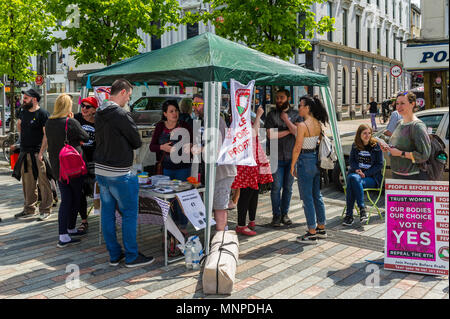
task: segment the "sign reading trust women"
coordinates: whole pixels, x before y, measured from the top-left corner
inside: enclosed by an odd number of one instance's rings
[[[232,122],[230,126],[226,131],[226,135],[219,153],[217,164],[221,165],[230,164],[236,165],[257,166],[253,155],[253,147],[251,115],[251,105],[255,82],[254,80],[250,81],[246,86],[233,79],[231,79],[230,82],[231,107],[232,111]]]
[[[387,179],[385,188],[386,204],[386,234],[384,268],[392,270],[437,275],[448,275],[449,271],[449,183],[436,181],[415,181]]]

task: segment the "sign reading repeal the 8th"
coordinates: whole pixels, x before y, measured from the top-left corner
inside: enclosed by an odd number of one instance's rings
[[[386,234],[384,268],[392,270],[437,275],[448,275],[449,265],[449,183],[437,181],[415,181],[387,179],[385,188],[386,204]]]

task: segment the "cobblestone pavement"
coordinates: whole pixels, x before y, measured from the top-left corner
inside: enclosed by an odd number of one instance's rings
[[[268,193],[260,196],[257,217],[257,237],[240,237],[240,253],[235,286],[231,296],[205,296],[202,292],[201,275],[199,271],[186,271],[183,260],[164,267],[161,239],[161,230],[159,226],[141,225],[138,237],[139,248],[144,254],[154,256],[157,260],[151,265],[141,268],[109,267],[109,258],[104,243],[99,246],[98,237],[99,216],[92,216],[89,220],[90,227],[88,236],[83,239],[80,245],[63,249],[57,248],[57,208],[53,210],[52,217],[44,222],[15,220],[13,216],[22,210],[23,198],[21,184],[11,177],[9,172],[3,170],[0,174],[0,217],[3,221],[0,225],[0,299],[81,299],[143,299],[200,298],[303,299],[320,298],[324,299],[389,298],[429,298],[448,299],[448,278],[379,270],[379,286],[372,287],[367,266],[383,261],[384,224],[376,214],[372,216],[369,225],[362,225],[357,221],[351,229],[342,227],[340,216],[344,206],[343,195],[330,188],[323,189],[328,222],[329,238],[316,245],[305,246],[296,242],[295,238],[306,230],[305,219],[299,198],[296,183],[289,214],[294,222],[292,226],[274,229],[267,225],[271,219],[270,197]],[[66,279],[71,273],[65,269],[69,264],[77,264],[80,270],[80,284],[77,288],[66,285]],[[236,211],[231,211],[229,221],[230,230],[234,228],[236,221]]]
[[[44,222],[15,220],[13,216],[22,210],[23,200],[21,184],[11,177],[5,162],[0,160],[0,216],[3,220],[0,224],[0,299],[181,299],[215,298],[282,299],[422,299],[449,299],[449,278],[388,271],[379,267],[379,284],[373,288],[373,267],[383,262],[384,239],[385,235],[384,224],[376,214],[372,215],[369,225],[360,225],[359,220],[350,228],[341,225],[341,214],[345,204],[343,194],[330,187],[323,189],[327,217],[328,239],[322,240],[316,245],[301,245],[294,240],[307,229],[296,182],[289,215],[294,223],[275,230],[269,226],[271,219],[270,194],[260,195],[257,216],[257,235],[253,237],[240,237],[240,256],[233,293],[229,296],[205,296],[202,292],[201,272],[197,271],[187,271],[182,260],[164,267],[161,230],[159,226],[143,225],[139,228],[138,243],[141,251],[156,258],[152,265],[140,268],[109,267],[109,257],[104,243],[99,244],[98,237],[99,216],[89,217],[89,232],[80,245],[63,249],[57,248],[57,208],[53,209],[52,217]],[[370,123],[370,118],[338,122],[341,134],[355,132],[360,123]],[[80,285],[76,288],[66,284],[66,280],[71,273],[67,267],[73,263],[80,268]],[[229,213],[229,226],[232,230],[236,224],[236,210]]]

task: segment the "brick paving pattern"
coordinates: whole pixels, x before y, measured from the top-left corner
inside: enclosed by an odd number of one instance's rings
[[[260,195],[256,224],[257,235],[253,237],[240,237],[240,256],[233,293],[229,296],[212,295],[207,296],[202,293],[201,271],[186,270],[183,260],[164,267],[161,226],[141,225],[138,234],[138,242],[141,252],[157,258],[153,264],[141,268],[109,267],[109,257],[104,244],[98,242],[99,216],[89,216],[89,232],[80,245],[63,249],[57,248],[57,208],[53,208],[52,217],[43,222],[15,220],[14,215],[22,210],[23,197],[21,184],[11,177],[4,162],[0,162],[0,216],[3,220],[0,224],[0,299],[197,299],[201,298],[288,299],[449,299],[449,278],[396,272],[379,269],[379,286],[373,286],[367,266],[383,261],[384,239],[384,223],[376,214],[372,215],[369,225],[361,225],[357,219],[352,227],[341,226],[341,214],[345,204],[343,195],[330,186],[323,189],[327,217],[328,239],[319,241],[317,245],[301,245],[294,240],[306,230],[306,224],[296,182],[289,215],[293,221],[293,225],[274,229],[269,226],[271,215],[270,193]],[[76,264],[80,270],[78,286],[72,281],[67,266]],[[339,122],[340,127],[350,132],[359,124],[371,120],[365,120]],[[229,226],[232,230],[236,224],[236,210],[229,213]],[[118,237],[121,242],[120,230]],[[199,232],[201,238],[204,232]]]

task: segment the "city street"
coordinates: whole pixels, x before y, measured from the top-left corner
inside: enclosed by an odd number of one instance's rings
[[[289,215],[294,224],[276,229],[269,226],[272,216],[269,192],[260,196],[256,222],[257,235],[252,237],[240,236],[239,261],[233,293],[229,296],[204,295],[202,291],[201,272],[186,269],[183,260],[164,267],[161,227],[157,226],[143,225],[139,227],[138,242],[141,252],[155,257],[156,261],[149,266],[138,268],[112,267],[108,265],[109,258],[104,242],[99,245],[99,216],[89,216],[89,233],[79,245],[62,249],[56,247],[58,235],[57,218],[57,208],[53,208],[52,215],[48,220],[41,222],[34,220],[15,220],[14,215],[23,209],[22,185],[11,176],[5,162],[0,162],[2,166],[0,172],[0,235],[0,299],[132,299],[229,298],[272,299],[393,299],[449,299],[448,277],[441,277],[389,271],[382,269],[385,232],[384,222],[374,212],[368,225],[361,225],[357,217],[352,227],[342,226],[341,215],[345,205],[344,194],[330,186],[322,190],[326,207],[328,238],[320,241],[317,245],[303,245],[294,240],[306,231],[306,222],[296,182]],[[367,119],[338,122],[341,134],[355,132],[358,124],[371,122]],[[79,286],[66,281],[74,264],[79,268]],[[229,229],[236,227],[236,210],[229,214]]]

